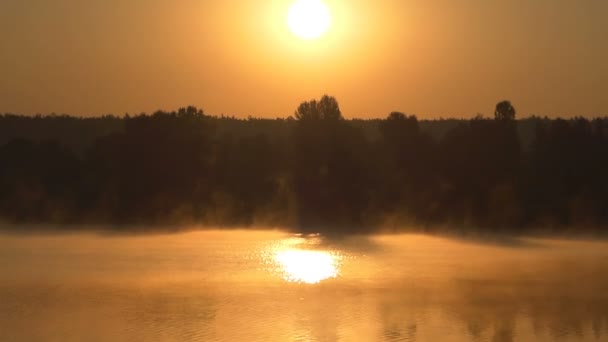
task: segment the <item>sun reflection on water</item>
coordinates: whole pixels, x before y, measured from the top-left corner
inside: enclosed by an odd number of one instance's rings
[[[324,251],[320,251],[300,250],[294,249],[290,250],[278,251],[275,255],[275,261],[282,267],[283,278],[290,282],[294,282],[310,284],[316,284],[324,280],[338,277],[338,268],[336,256]]]
[[[320,240],[317,238],[307,238],[300,237],[282,240],[274,249],[272,256],[272,261],[275,266],[277,271],[283,279],[289,282],[305,284],[317,284],[324,280],[338,277],[340,265],[340,255],[331,251],[314,249],[319,246]]]

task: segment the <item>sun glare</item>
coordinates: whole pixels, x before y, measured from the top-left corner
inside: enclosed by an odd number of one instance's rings
[[[310,40],[319,38],[325,34],[331,25],[331,16],[330,11],[326,4],[321,0],[297,0],[290,8],[288,12],[288,24],[291,31],[297,36],[305,40]]]
[[[327,252],[299,250],[288,250],[279,252],[275,255],[275,259],[282,269],[283,276],[286,281],[293,282],[311,284],[316,284],[324,280],[337,277],[338,273],[337,264],[334,256]]]

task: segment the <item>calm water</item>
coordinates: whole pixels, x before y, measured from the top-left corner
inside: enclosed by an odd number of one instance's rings
[[[301,237],[278,232],[211,231],[168,235],[115,236],[98,234],[29,236],[0,235],[0,341],[397,341],[608,341],[608,244],[601,242],[546,240],[515,240],[493,243],[415,235],[360,237],[328,240],[317,237]]]

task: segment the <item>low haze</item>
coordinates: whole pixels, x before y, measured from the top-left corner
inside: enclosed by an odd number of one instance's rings
[[[541,342],[604,341],[608,335],[608,299],[603,292],[607,285],[608,251],[604,242],[527,239],[511,244],[466,241],[416,235],[351,237],[338,241],[261,231],[209,232],[178,235],[135,236],[104,236],[86,235],[18,237],[0,235],[0,281],[0,337],[7,341],[219,341],[341,341],[358,342],[491,341],[495,342],[536,341]]]

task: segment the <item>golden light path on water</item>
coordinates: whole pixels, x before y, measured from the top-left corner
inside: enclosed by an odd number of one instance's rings
[[[284,241],[281,245],[277,246],[273,254],[273,260],[278,268],[277,270],[284,280],[290,282],[308,284],[317,284],[325,280],[338,277],[340,265],[341,256],[334,252],[323,250],[317,250],[305,249],[300,246],[309,247],[318,245],[318,239],[293,238]]]
[[[315,284],[330,278],[335,278],[338,274],[338,270],[333,256],[327,252],[296,250],[288,250],[279,252],[275,255],[275,259],[282,267],[284,274],[284,279],[291,282],[299,282],[311,284]]]

